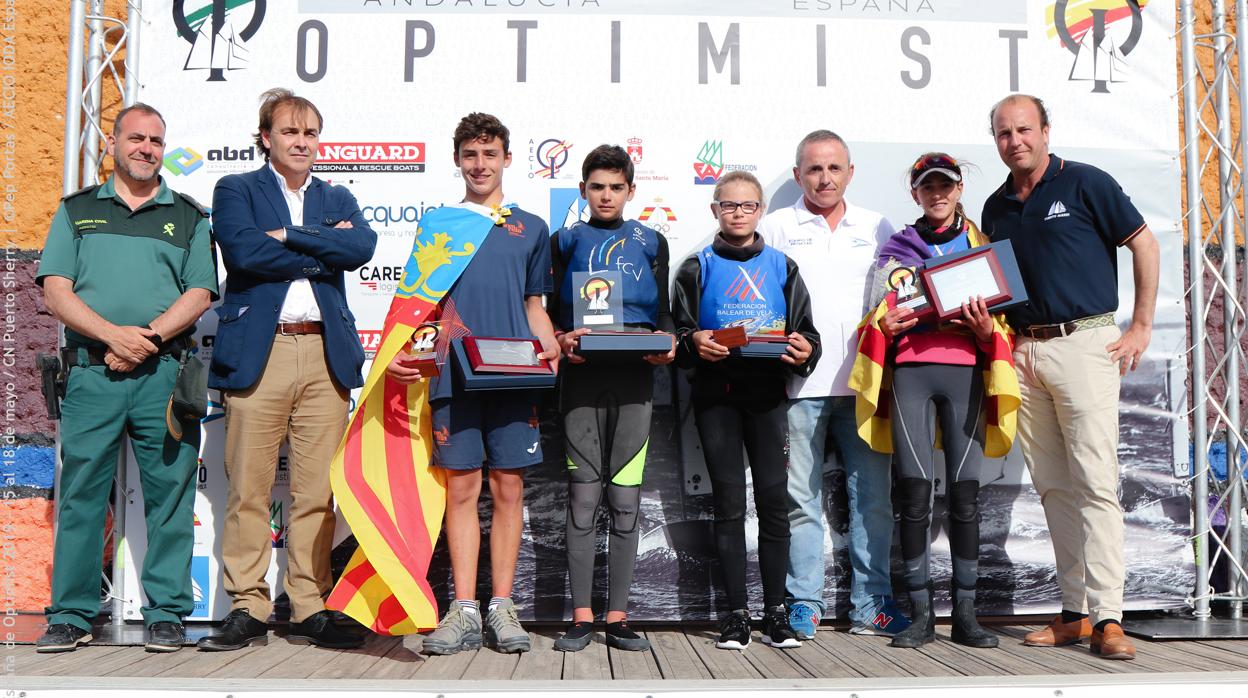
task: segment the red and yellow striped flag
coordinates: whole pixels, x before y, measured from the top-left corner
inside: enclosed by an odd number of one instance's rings
[[[510,211],[467,205],[433,209],[422,219],[412,251],[385,321],[381,342],[347,430],[332,461],[330,475],[335,498],[359,545],[325,605],[343,612],[381,635],[411,634],[437,625],[437,604],[427,580],[428,567],[445,508],[445,478],[441,470],[433,466],[427,381],[405,386],[386,377],[386,369],[395,356],[406,347],[415,329],[434,314],[441,300],[472,259],[492,227]]]

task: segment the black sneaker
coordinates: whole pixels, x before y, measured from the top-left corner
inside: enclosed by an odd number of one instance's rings
[[[590,644],[593,634],[593,623],[588,621],[576,622],[559,638],[554,642],[554,650],[568,652],[576,652],[584,649]]]
[[[761,639],[765,644],[775,648],[785,649],[796,648],[802,645],[790,623],[788,612],[783,605],[767,608],[764,613]]]
[[[185,627],[181,624],[167,621],[160,621],[152,624],[147,628],[147,635],[145,650],[149,652],[159,652],[163,653],[174,652],[182,648],[186,641]]]
[[[751,630],[748,611],[744,609],[739,609],[733,611],[722,619],[720,623],[720,636],[716,644],[717,648],[724,649],[743,650],[749,646]]]
[[[93,638],[89,632],[71,624],[63,623],[49,625],[48,630],[36,641],[36,651],[40,653],[52,653],[73,651],[80,645],[84,645],[90,642]]]
[[[606,641],[608,646],[627,651],[646,651],[650,649],[650,644],[648,640],[640,636],[629,627],[626,620],[606,624]]]

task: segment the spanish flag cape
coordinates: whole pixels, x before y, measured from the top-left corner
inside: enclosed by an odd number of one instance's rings
[[[436,315],[439,303],[466,268],[494,225],[510,214],[510,209],[463,204],[433,209],[421,219],[414,245],[387,315],[380,344],[346,432],[331,463],[330,477],[334,496],[359,545],[325,604],[328,608],[340,610],[381,635],[409,634],[437,626],[437,605],[426,577],[445,508],[445,475],[430,463],[432,446],[427,380],[406,386],[385,377],[388,365],[410,340],[416,327]]]
[[[893,453],[891,423],[891,382],[893,343],[886,338],[880,325],[885,313],[896,304],[896,292],[889,292],[881,302],[866,315],[858,327],[857,351],[848,384],[856,394],[856,419],[859,436],[876,452]],[[1010,449],[1017,430],[1017,410],[1020,404],[1020,391],[1012,356],[1012,332],[1002,317],[993,315],[994,329],[990,348],[981,362],[984,376],[986,429],[984,451],[987,457],[1004,457]],[[968,221],[970,246],[977,247],[987,243],[987,239]]]

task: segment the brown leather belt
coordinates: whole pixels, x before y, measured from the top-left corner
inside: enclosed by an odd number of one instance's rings
[[[1114,324],[1112,312],[1105,314],[1080,318],[1069,322],[1044,325],[1033,325],[1019,330],[1019,335],[1034,339],[1048,339],[1067,336],[1081,330],[1110,326]]]
[[[282,335],[323,334],[323,323],[319,322],[297,322],[295,323],[277,323],[275,334]]]

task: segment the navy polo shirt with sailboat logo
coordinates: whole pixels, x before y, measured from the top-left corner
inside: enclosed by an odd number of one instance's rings
[[[1064,160],[1050,153],[1050,162],[1041,180],[1023,202],[1013,192],[1012,176],[984,202],[982,230],[993,241],[1010,240],[1031,302],[1006,313],[1014,328],[1060,323],[1116,311],[1118,306],[1117,247],[1127,243],[1145,228],[1145,220],[1113,177],[1090,165]]]

